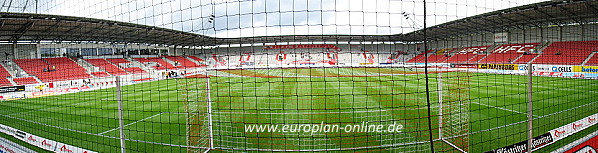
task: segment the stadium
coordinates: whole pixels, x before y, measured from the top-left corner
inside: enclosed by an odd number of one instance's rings
[[[0,152],[68,152],[83,153],[106,152],[404,152],[507,153],[540,152],[592,153],[598,149],[598,57],[598,1],[590,0],[453,1],[449,0],[150,0],[114,0],[92,1],[57,0],[3,0],[0,6],[0,146]]]

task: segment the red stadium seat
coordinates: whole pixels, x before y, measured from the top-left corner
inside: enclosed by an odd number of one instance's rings
[[[40,83],[32,77],[24,77],[22,78],[13,78],[13,81],[19,85],[33,84]]]
[[[148,63],[152,62],[160,64],[157,66],[151,66],[154,68],[158,70],[171,69],[175,69],[182,68],[179,66],[174,66],[171,64],[165,61],[160,57],[151,57],[147,58],[133,58],[136,60],[142,63]]]
[[[182,67],[187,68],[193,68],[200,67],[200,65],[196,64],[196,63],[189,60],[184,57],[178,56],[164,56],[168,59],[172,61],[175,61],[181,64]]]
[[[502,45],[498,47],[491,51],[491,54],[488,55],[484,58],[479,61],[479,63],[513,63],[517,60],[517,61],[525,63],[529,62],[530,61],[521,60],[516,59],[521,56],[526,52],[530,52],[531,50],[536,48],[539,44],[540,43],[524,43],[522,44],[508,44]]]
[[[204,60],[198,57],[194,56],[187,56],[190,58],[198,62],[204,62]]]
[[[85,69],[76,63],[71,59],[64,57],[59,58],[55,58],[35,59],[18,59],[12,60],[20,67],[29,74],[35,76],[39,79],[44,82],[49,82],[71,80],[82,79],[86,79],[91,78],[91,75],[87,73],[86,69]],[[44,72],[44,69],[51,70]]]
[[[86,59],[87,62],[97,67],[100,67],[101,69],[106,71],[111,74],[115,76],[120,75],[125,75],[128,73],[113,64],[109,62],[104,59]]]
[[[598,41],[569,41],[565,42],[554,42],[544,49],[542,54],[532,62],[535,64],[558,64],[577,65],[581,64],[592,52],[598,50]]]
[[[482,53],[486,51],[490,46],[477,46],[475,47],[467,47],[462,49],[458,51],[446,61],[448,63],[464,63],[473,62],[473,63],[477,62],[480,58],[484,57],[484,55],[478,53]]]
[[[13,84],[5,77],[0,77],[0,87],[6,87],[13,86]]]
[[[108,73],[101,71],[97,72],[92,72],[91,74],[96,77],[106,77],[110,76]]]

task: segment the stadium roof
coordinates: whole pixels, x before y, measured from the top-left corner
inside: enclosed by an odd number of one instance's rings
[[[287,42],[333,42],[337,41],[352,42],[370,41],[379,42],[421,42],[424,38],[422,29],[405,34],[389,35],[309,35],[275,36],[246,37],[236,38],[215,38],[193,33],[137,24],[115,21],[87,18],[53,15],[22,13],[0,13],[0,41],[53,41],[57,42],[68,41],[93,41],[123,43],[134,43],[168,45],[185,46],[210,46],[226,44],[241,44]],[[427,34],[428,40],[439,40],[477,33],[488,33],[547,26],[592,23],[598,21],[598,1],[550,1],[521,6],[487,13],[456,20],[427,28]]]
[[[598,22],[598,1],[594,0],[554,0],[550,1],[542,2],[491,12],[482,14],[453,21],[430,27],[427,30],[427,34],[428,40],[438,40],[476,33],[490,33],[506,31],[514,29],[522,30],[528,28],[536,28],[574,24],[585,24]],[[414,41],[423,40],[423,30],[420,30],[402,35],[396,35],[395,39],[406,41]]]

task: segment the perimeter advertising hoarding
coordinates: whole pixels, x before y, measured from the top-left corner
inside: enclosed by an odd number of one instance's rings
[[[598,66],[573,66],[573,72],[578,72],[593,73],[598,73]]]
[[[5,93],[14,92],[25,91],[25,86],[13,86],[11,87],[0,87],[0,93]]]
[[[592,138],[570,149],[564,152],[565,153],[596,153],[596,152],[598,148],[598,136],[596,136]]]
[[[551,72],[573,72],[573,67],[568,65],[533,65],[532,67],[532,71],[536,71]],[[519,65],[518,68],[518,70],[528,70],[527,65]]]
[[[598,123],[598,114],[594,114],[594,115],[589,116],[576,121],[560,127],[552,130],[550,132],[554,139],[557,141],[585,129]]]
[[[522,153],[527,152],[527,145],[528,141],[526,141],[528,140],[522,141],[515,144],[504,147],[490,151],[484,153]],[[539,136],[532,138],[532,150],[536,150],[548,145],[554,142],[555,141],[552,137],[550,133],[546,133]]]
[[[570,123],[558,128],[549,131],[549,132],[536,137],[532,138],[532,144],[533,146],[532,150],[536,150],[560,140],[573,134],[585,129],[598,123],[598,113],[583,118],[574,122]],[[527,152],[527,140],[515,143],[515,144],[500,148],[485,152],[486,153],[522,153]],[[579,152],[582,153],[589,153],[587,152]],[[597,140],[587,142],[591,142],[590,143]]]
[[[0,137],[0,153],[34,153],[36,152],[20,145],[3,138]]]
[[[487,69],[504,70],[519,70],[518,65],[519,64],[478,64],[478,69]]]
[[[12,127],[0,124],[0,132],[4,133],[11,136],[35,146],[49,151],[58,152],[81,153],[96,153],[96,152],[77,147],[66,144],[41,137],[13,128]]]

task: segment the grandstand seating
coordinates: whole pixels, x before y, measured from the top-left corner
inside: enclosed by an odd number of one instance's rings
[[[42,81],[45,82],[62,81],[67,80],[86,79],[92,77],[87,73],[85,69],[77,64],[72,60],[68,58],[62,57],[60,58],[33,59],[17,59],[13,60],[14,62],[30,75],[34,75]],[[46,72],[42,71],[45,69],[50,69],[55,66],[55,70]]]
[[[435,54],[430,54],[432,55],[428,55],[428,62],[431,63],[443,63],[451,56],[443,54],[439,55]]]
[[[125,63],[131,63],[131,62],[125,59],[121,58],[114,58],[110,59],[105,59],[108,61],[113,63],[118,66],[121,66],[118,64]]]
[[[532,60],[534,58],[540,54],[525,54],[523,55],[513,62],[514,63],[521,64],[525,64]]]
[[[35,78],[31,77],[25,77],[21,78],[13,78],[13,81],[19,85],[34,84],[39,83]]]
[[[48,73],[41,73],[34,75],[37,77],[41,80],[45,82],[60,81],[69,80],[84,79],[91,78],[91,75],[87,73],[87,70],[76,63],[71,59],[65,57],[61,57],[59,58],[44,58],[43,60],[47,61],[49,65],[57,67],[56,68],[56,70],[52,72]]]
[[[437,52],[435,53],[437,54],[432,54],[428,55],[428,62],[431,63],[437,63],[446,61],[447,58],[448,60],[448,56],[445,56],[444,53],[449,53],[454,50],[453,48],[449,48],[447,49],[442,49],[437,51],[435,50],[428,50],[427,53]],[[424,63],[426,59],[425,58],[425,54],[423,53],[421,53],[419,54],[413,58],[407,61],[407,63]]]
[[[424,61],[425,53],[429,53],[435,50],[429,50],[425,52],[423,52],[417,55],[411,59],[406,62],[409,63],[422,63],[423,59]]]
[[[491,46],[478,46],[474,47],[467,47],[462,49],[458,51],[453,55],[446,60],[446,63],[465,63],[470,62],[470,59],[472,59],[471,62],[476,62],[481,58],[485,56],[484,54],[477,54],[480,53],[484,52]]]
[[[0,77],[0,87],[4,87],[13,86],[13,84],[5,77]]]
[[[111,75],[107,73],[102,71],[98,71],[100,72],[92,72],[91,74],[96,77],[107,77]]]
[[[136,74],[144,73],[147,72],[138,67],[128,67],[130,68],[125,68],[126,71],[131,73]]]
[[[164,56],[168,59],[174,62],[176,62],[180,63],[180,66],[187,68],[193,68],[200,67],[200,65],[196,64],[196,63],[189,60],[184,57],[178,56]]]
[[[113,75],[125,75],[128,73],[104,59],[86,59],[86,61],[94,66],[99,67],[103,70],[104,70]]]
[[[175,69],[179,68],[178,66],[176,67],[169,63],[165,61],[160,57],[150,57],[148,58],[133,58],[136,60],[142,63],[147,63],[154,62],[160,64],[157,66],[151,66],[154,68],[158,70],[171,69]]]
[[[592,57],[592,58],[588,60],[585,64],[586,65],[598,65],[598,54],[595,53]]]
[[[187,56],[190,58],[198,62],[204,62],[204,60],[198,57],[194,56]]]
[[[2,66],[0,66],[0,87],[2,87],[13,86],[13,84],[6,78],[11,76],[7,70]]]
[[[122,69],[130,73],[134,74],[143,73],[147,72],[138,67],[126,67],[128,68],[124,68]],[[126,63],[131,63],[131,62],[125,59],[120,58],[116,58],[114,59],[106,59],[109,61],[119,66],[121,65],[119,64]]]
[[[539,64],[559,64],[578,65],[582,63],[593,51],[598,51],[598,41],[569,41],[565,42],[554,42],[544,49],[542,54],[537,58],[532,63]]]
[[[520,62],[526,63],[530,61],[521,60],[517,60],[518,57],[523,55],[526,51],[527,52],[531,51],[531,49],[535,49],[539,44],[540,43],[523,43],[521,44],[508,44],[502,45],[496,48],[488,55],[484,58],[479,61],[479,63],[512,63],[516,60]]]

